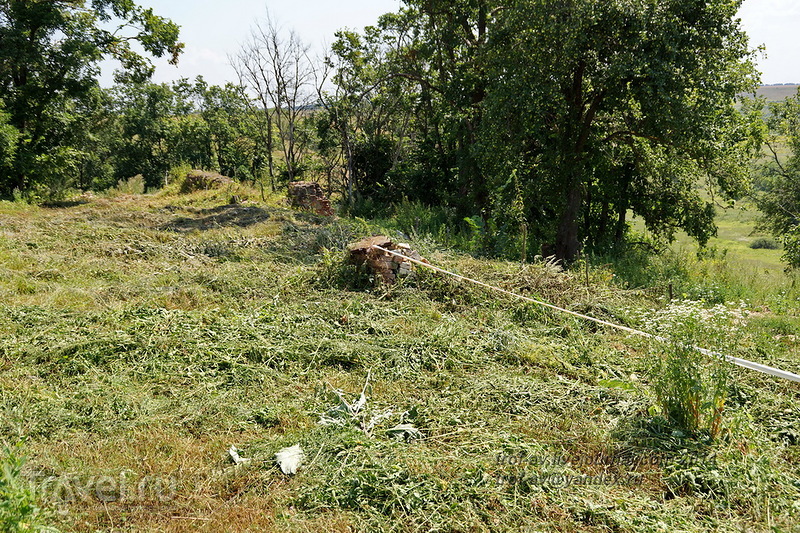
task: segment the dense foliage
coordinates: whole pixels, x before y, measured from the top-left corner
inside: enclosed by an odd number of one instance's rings
[[[764,216],[761,224],[784,242],[784,258],[789,266],[795,268],[800,267],[800,94],[779,102],[774,102],[769,105],[766,122],[769,134],[765,142],[767,151],[770,156],[765,164],[761,165],[758,196],[758,205]],[[788,157],[779,153],[780,145],[786,146],[789,151]]]
[[[0,4],[0,100],[7,116],[3,144],[13,139],[14,150],[2,149],[4,173],[0,182],[0,195],[8,197],[14,189],[21,191],[59,188],[88,165],[95,165],[92,148],[94,129],[102,120],[98,113],[101,106],[97,93],[98,62],[107,56],[119,60],[122,68],[117,73],[117,80],[128,83],[141,82],[149,77],[153,69],[149,61],[131,46],[136,41],[146,53],[159,57],[166,55],[176,62],[183,46],[178,40],[178,26],[129,0],[55,0],[3,0]]]
[[[391,158],[391,169],[374,173],[364,192],[380,191],[395,200],[402,195],[455,207],[462,216],[476,215],[504,253],[520,245],[496,237],[520,234],[565,260],[575,258],[582,244],[601,248],[623,238],[628,210],[644,218],[651,231],[669,237],[679,227],[703,243],[713,234],[713,204],[699,195],[697,185],[702,183],[731,197],[742,193],[748,144],[746,123],[733,106],[738,93],[754,88],[755,79],[746,37],[735,18],[740,2],[700,2],[639,0],[558,2],[523,0],[500,3],[489,0],[449,2],[408,0],[400,13],[385,16],[361,37],[343,33],[333,50],[342,64],[336,82],[349,100],[367,98],[377,103],[369,109],[385,109],[387,101],[395,105],[394,120],[383,120],[381,129],[357,128],[375,160]],[[358,158],[354,149],[348,149],[351,167]]]
[[[142,174],[148,188],[161,186],[170,167],[183,164],[277,185],[312,173],[342,194],[349,209],[411,201],[443,208],[450,222],[473,234],[475,246],[488,254],[522,257],[540,252],[570,261],[582,250],[606,252],[626,240],[630,213],[642,218],[652,233],[670,240],[679,228],[703,243],[714,234],[714,198],[738,198],[746,188],[747,158],[752,156],[751,115],[734,108],[738,95],[753,88],[756,81],[746,37],[735,17],[740,1],[573,0],[569,1],[411,0],[362,32],[340,31],[327,58],[315,65],[305,43],[268,20],[255,28],[233,61],[240,84],[211,88],[201,79],[157,86],[146,81],[153,67],[128,44],[138,40],[148,54],[179,56],[178,26],[127,0],[106,0],[95,2],[4,1],[0,17],[0,196],[54,197],[72,188],[106,188],[123,179]],[[97,61],[109,55],[122,61],[115,89],[108,91],[97,86]],[[133,35],[100,29],[115,21],[138,32]]]
[[[225,87],[209,86],[201,77],[194,84],[182,80],[171,85],[161,84],[122,85],[114,91],[114,130],[109,138],[116,180],[142,174],[148,187],[160,187],[169,169],[181,165],[216,170],[226,175],[242,179],[250,179],[261,171],[264,148],[255,142],[256,118],[248,112],[248,103],[237,86],[229,85]]]

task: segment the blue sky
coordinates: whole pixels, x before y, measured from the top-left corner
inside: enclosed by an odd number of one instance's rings
[[[186,77],[192,79],[201,73],[209,83],[220,84],[236,79],[228,63],[228,55],[236,53],[255,22],[264,18],[268,10],[276,22],[288,29],[294,29],[306,42],[319,49],[333,41],[335,31],[344,27],[359,29],[375,22],[380,14],[396,10],[402,3],[398,0],[238,0],[139,0],[140,5],[153,8],[155,13],[170,18],[181,26],[181,40],[187,45],[178,67],[170,66],[164,61],[158,61],[154,81],[161,82]],[[777,83],[800,82],[800,57],[797,34],[800,29],[800,2],[796,0],[745,0],[739,15],[751,39],[751,46],[765,45],[767,57],[758,60],[763,83]],[[103,85],[110,84],[110,68],[106,68]]]

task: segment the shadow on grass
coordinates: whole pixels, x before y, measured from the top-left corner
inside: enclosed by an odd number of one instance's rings
[[[160,228],[161,229],[182,232],[197,230],[203,231],[223,227],[248,227],[269,220],[271,215],[268,211],[260,207],[252,206],[244,206],[237,204],[230,204],[201,210],[197,213],[201,216],[196,218],[188,217],[180,217]]]
[[[687,435],[674,424],[660,415],[654,416],[642,413],[630,417],[624,420],[612,435],[615,440],[633,448],[652,452],[673,453],[680,453],[689,450],[694,451],[704,449],[712,443],[712,439],[702,434],[694,436]]]
[[[85,199],[75,199],[71,200],[57,201],[45,202],[40,204],[42,208],[51,209],[59,209],[77,207],[83,205],[90,204],[89,200]]]

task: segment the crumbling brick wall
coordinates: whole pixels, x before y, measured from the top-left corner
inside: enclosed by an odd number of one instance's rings
[[[395,243],[386,236],[377,236],[367,238],[348,246],[350,263],[360,267],[365,264],[370,272],[385,283],[392,284],[399,278],[405,278],[413,272],[414,264],[403,257],[388,253],[374,247],[376,246],[399,253],[406,257],[419,261],[427,262],[420,254],[410,248],[409,244]]]
[[[329,199],[324,194],[320,185],[315,182],[299,181],[290,183],[288,189],[288,194],[291,206],[297,208],[308,209],[319,215],[330,216],[334,215]]]

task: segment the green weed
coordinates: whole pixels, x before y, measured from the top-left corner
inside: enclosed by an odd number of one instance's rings
[[[694,437],[706,436],[712,440],[718,437],[723,429],[724,417],[728,388],[728,363],[710,358],[683,342],[666,346],[657,355],[651,377],[653,392],[664,416],[686,435]]]
[[[29,481],[24,477],[23,470],[25,459],[19,455],[19,446],[11,448],[4,446],[0,449],[0,531],[7,533],[23,533],[39,531],[55,531],[54,529],[42,526],[40,516],[41,512],[31,490]]]

